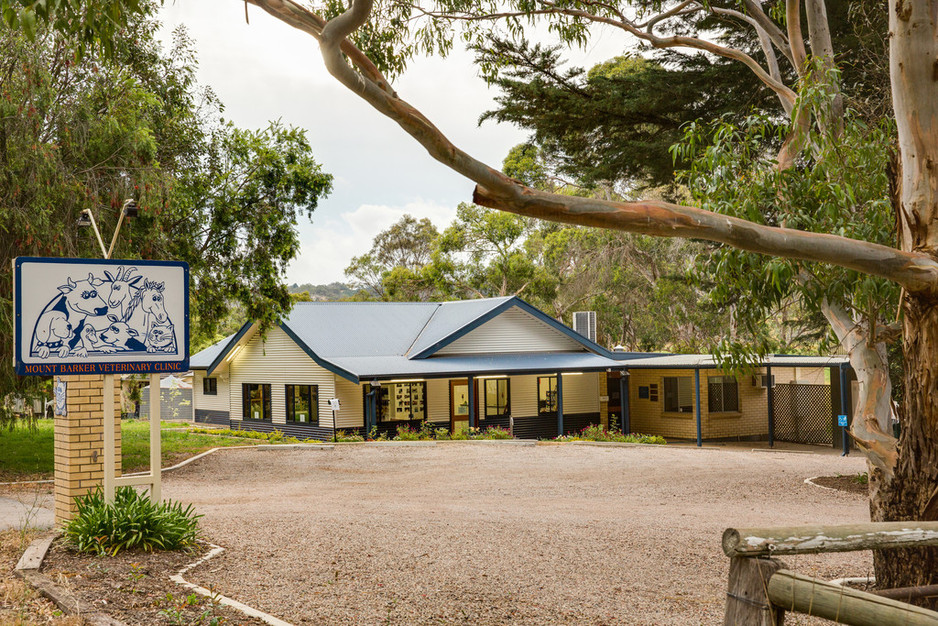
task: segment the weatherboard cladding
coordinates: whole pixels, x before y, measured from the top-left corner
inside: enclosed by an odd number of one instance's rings
[[[541,351],[586,351],[583,345],[528,313],[515,306],[500,314],[435,352],[435,356],[461,354],[507,353]]]
[[[235,357],[229,365],[229,409],[232,419],[242,418],[242,384],[271,384],[272,424],[286,425],[285,385],[318,385],[320,426],[332,428],[332,414],[328,401],[335,396],[335,378],[333,373],[313,363],[308,356],[282,329],[274,327],[268,330],[265,340],[257,333]]]
[[[464,328],[480,318],[492,313],[516,298],[510,297],[483,299],[440,303],[431,317],[414,341],[407,354],[412,357],[419,354],[444,340],[458,330]]]
[[[227,413],[230,409],[229,401],[228,382],[226,377],[215,376],[217,387],[217,395],[205,395],[203,392],[203,380],[206,378],[204,370],[194,370],[192,388],[194,405],[200,409],[215,411],[222,411]]]

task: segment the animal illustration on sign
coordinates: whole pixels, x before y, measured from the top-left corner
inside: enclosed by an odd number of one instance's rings
[[[90,272],[87,277],[77,280],[70,276],[43,309],[36,322],[32,336],[30,356],[46,359],[51,358],[86,357],[90,355],[133,352],[140,353],[178,353],[174,325],[167,313],[164,300],[165,283],[152,280],[142,275],[135,275],[137,268],[121,266],[115,272],[103,271],[103,277]]]

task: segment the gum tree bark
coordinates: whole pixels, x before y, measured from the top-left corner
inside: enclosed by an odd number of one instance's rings
[[[456,146],[420,112],[399,97],[371,61],[346,38],[369,21],[374,0],[352,0],[347,11],[328,21],[291,0],[247,0],[280,20],[318,39],[326,67],[337,80],[396,123],[441,163],[476,183],[473,201],[483,206],[547,220],[667,237],[699,238],[770,256],[828,263],[894,281],[904,288],[905,418],[899,447],[888,432],[892,409],[889,400],[889,382],[881,342],[869,324],[855,323],[844,311],[828,306],[824,313],[850,351],[851,362],[863,378],[859,419],[854,420],[856,438],[870,458],[875,487],[870,497],[873,520],[938,520],[938,330],[938,263],[935,246],[938,235],[938,172],[938,30],[938,0],[890,0],[890,54],[894,105],[899,131],[899,174],[896,212],[900,236],[899,249],[837,236],[770,227],[686,206],[651,201],[617,202],[552,194],[527,187],[470,156]],[[705,11],[707,4],[688,0],[671,11],[637,26],[618,13],[620,19],[559,6],[552,0],[533,0],[539,14],[552,13],[615,26],[656,47],[691,47],[744,62],[791,109],[796,92],[779,81],[776,74],[740,52],[691,37],[659,37],[653,33],[654,24],[693,5]],[[880,586],[913,586],[938,582],[938,560],[934,547],[875,556]],[[762,35],[803,75],[808,54],[800,27],[801,0],[786,0],[787,34],[773,24],[755,0],[743,2]],[[829,67],[834,65],[823,0],[806,0],[812,53]],[[808,119],[794,119],[794,132],[778,157],[781,168],[792,162],[803,142],[799,136]],[[524,17],[522,12],[493,15],[448,17],[466,20]],[[821,127],[839,119],[818,120]]]
[[[900,248],[935,258],[938,241],[938,81],[938,0],[889,0],[890,76],[898,131],[899,165],[896,206],[899,228]],[[934,294],[911,292],[903,303],[903,349],[905,360],[905,405],[894,481],[870,503],[873,520],[938,520],[938,308]],[[874,553],[877,580],[881,588],[938,584],[938,548],[902,549],[898,554]]]

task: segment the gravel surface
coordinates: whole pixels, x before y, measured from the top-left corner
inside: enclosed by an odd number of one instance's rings
[[[865,497],[803,484],[807,476],[853,474],[866,469],[860,456],[755,452],[738,449],[697,449],[671,446],[599,447],[574,445],[504,446],[454,443],[425,447],[337,446],[335,450],[231,450],[209,456],[165,478],[164,496],[196,504],[209,539],[227,548],[227,553],[189,574],[191,580],[293,623],[366,624],[722,624],[728,565],[719,543],[724,528],[868,521]],[[795,571],[823,578],[866,575],[872,570],[869,552],[783,558]]]

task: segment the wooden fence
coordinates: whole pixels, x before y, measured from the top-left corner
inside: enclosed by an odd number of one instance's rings
[[[724,625],[783,625],[786,611],[808,614],[845,624],[864,626],[881,626],[889,624],[925,625],[938,626],[938,613],[896,600],[938,595],[938,586],[865,592],[798,574],[789,570],[785,564],[774,557],[788,555],[929,546],[938,545],[938,522],[884,522],[853,525],[750,529],[727,529],[723,536],[723,550],[731,558]]]

